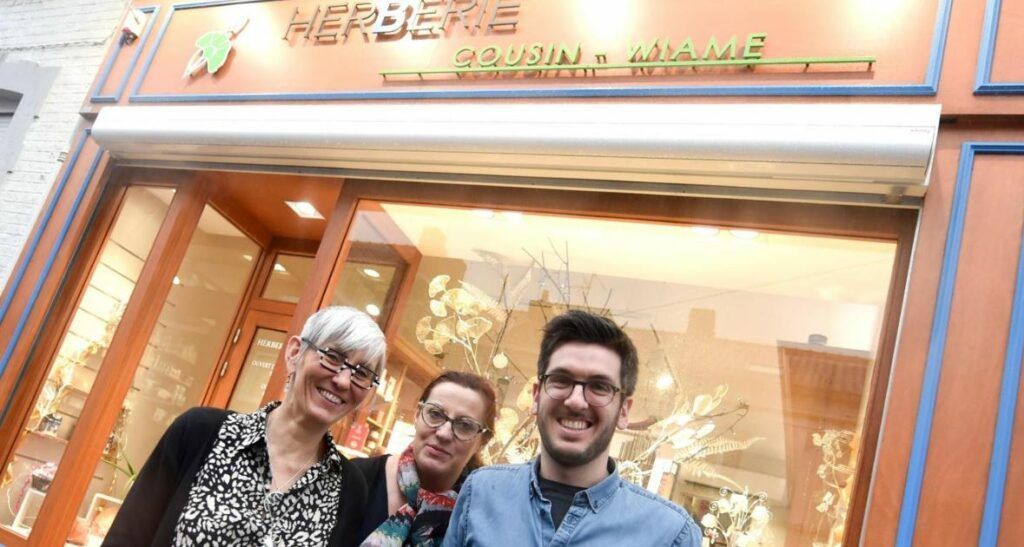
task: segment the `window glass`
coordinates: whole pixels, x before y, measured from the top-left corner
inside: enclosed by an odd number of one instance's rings
[[[94,478],[80,506],[77,523],[68,542],[100,543],[112,522],[137,473],[163,433],[178,415],[201,402],[211,377],[220,367],[219,356],[229,335],[231,325],[254,267],[251,257],[259,252],[258,246],[213,208],[206,206],[173,281],[171,288],[135,373],[132,386],[104,449],[103,455],[94,472]]]
[[[7,503],[0,503],[0,526],[26,536],[31,529],[53,477],[63,458],[65,448],[73,432],[107,350],[174,195],[173,189],[134,186],[127,189],[123,203],[73,314],[29,419],[6,466],[0,494]]]
[[[387,320],[388,300],[395,288],[396,267],[392,265],[349,260],[343,267],[333,297],[332,304],[354,307],[363,311],[376,318],[382,326]]]
[[[277,254],[274,265],[262,295],[263,298],[288,302],[297,303],[312,269],[314,257],[284,254]]]
[[[407,298],[399,300],[397,336],[388,349],[412,371],[456,369],[478,372],[493,380],[499,392],[500,419],[485,458],[491,462],[524,462],[536,455],[539,443],[530,410],[541,330],[546,321],[569,308],[589,309],[622,324],[640,351],[640,376],[628,429],[617,432],[610,447],[624,477],[681,505],[719,533],[719,544],[752,544],[757,537],[781,545],[841,544],[853,482],[869,471],[856,469],[867,403],[896,250],[895,242],[744,229],[389,203],[362,203],[348,237],[351,247],[391,248],[414,270]],[[388,440],[403,438],[402,424],[411,423],[419,386],[410,382],[392,396]]]
[[[287,337],[286,332],[265,328],[257,328],[244,361],[242,370],[236,384],[227,409],[243,413],[253,412],[258,409],[269,380],[278,357],[284,347]]]

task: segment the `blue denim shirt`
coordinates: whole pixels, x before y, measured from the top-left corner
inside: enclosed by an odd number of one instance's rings
[[[519,545],[548,546],[585,545],[589,547],[655,546],[664,547],[700,547],[702,533],[690,516],[680,507],[620,478],[616,470],[593,487],[579,492],[559,528],[554,529],[550,501],[543,497],[538,481],[538,462],[528,464],[491,466],[480,469],[471,474],[460,491],[443,546],[498,546]]]

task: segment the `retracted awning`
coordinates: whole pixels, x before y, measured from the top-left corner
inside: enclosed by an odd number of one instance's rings
[[[104,108],[94,123],[93,137],[121,163],[173,167],[307,171],[355,177],[488,184],[528,184],[533,186],[659,193],[681,193],[743,197],[913,205],[925,192],[938,129],[940,105],[820,104],[691,104],[591,102],[551,103],[505,102],[293,105],[121,106]]]

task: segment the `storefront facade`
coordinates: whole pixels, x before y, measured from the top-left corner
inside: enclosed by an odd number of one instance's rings
[[[1024,15],[1012,2],[895,1],[776,4],[495,0],[318,3],[283,0],[138,4],[137,38],[114,44],[82,112],[88,122],[0,300],[0,456],[4,457],[0,542],[10,545],[98,544],[137,470],[166,427],[181,411],[199,404],[249,411],[279,396],[285,377],[279,349],[312,311],[331,304],[354,305],[376,317],[390,340],[389,374],[370,404],[335,430],[336,441],[352,456],[399,450],[408,442],[418,396],[431,377],[449,368],[481,372],[497,385],[502,411],[488,461],[526,461],[538,449],[529,410],[539,332],[546,319],[568,308],[590,309],[623,323],[640,350],[641,378],[629,428],[618,433],[612,450],[626,477],[682,505],[699,520],[735,523],[724,546],[759,537],[760,545],[1013,545],[1023,540],[1024,475],[1019,377],[1024,340],[1024,178],[1024,67],[1015,61]]]

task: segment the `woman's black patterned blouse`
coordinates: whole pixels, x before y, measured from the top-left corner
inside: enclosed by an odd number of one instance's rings
[[[338,514],[342,488],[341,457],[328,434],[324,440],[327,450],[325,456],[297,479],[285,493],[270,492],[270,470],[266,439],[267,415],[280,403],[272,403],[251,414],[235,414],[226,418],[208,456],[188,494],[188,499],[175,527],[174,546],[280,546],[299,547],[327,545]]]

